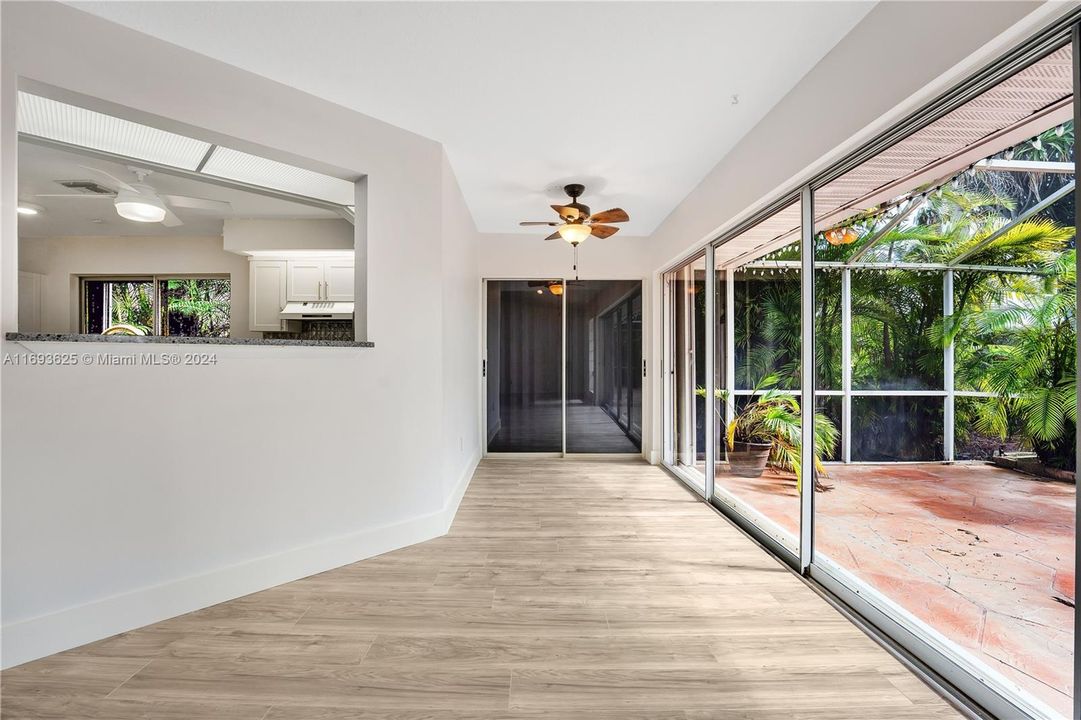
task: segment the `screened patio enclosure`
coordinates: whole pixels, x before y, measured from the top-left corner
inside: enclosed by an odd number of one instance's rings
[[[698,492],[758,537],[773,552],[838,596],[978,705],[1000,717],[1065,718],[1073,715],[1077,356],[1073,49],[1060,28],[1058,37],[929,114],[787,197],[783,197],[664,275],[664,463]]]

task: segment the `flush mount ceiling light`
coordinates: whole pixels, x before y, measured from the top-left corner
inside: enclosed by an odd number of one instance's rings
[[[41,214],[45,211],[42,206],[32,203],[23,201],[19,201],[17,207],[17,214],[24,216],[36,216]]]

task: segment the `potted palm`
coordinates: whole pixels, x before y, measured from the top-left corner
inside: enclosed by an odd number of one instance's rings
[[[728,400],[730,392],[718,389],[715,394],[719,402],[715,404],[718,417],[725,429],[725,440],[731,473],[743,477],[759,478],[768,465],[800,475],[801,427],[799,403],[794,393],[776,388],[778,377],[772,374],[766,376],[755,388],[746,405],[724,427],[721,409]],[[814,441],[815,445],[814,462],[820,476],[826,475],[821,458],[831,456],[837,444],[838,432],[832,421],[822,413],[815,413]],[[705,398],[705,388],[697,388],[697,394]]]

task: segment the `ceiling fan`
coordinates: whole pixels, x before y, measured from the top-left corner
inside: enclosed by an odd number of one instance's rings
[[[606,239],[620,230],[607,223],[623,223],[629,220],[628,214],[621,208],[614,208],[591,215],[589,207],[576,201],[586,190],[582,184],[568,184],[563,188],[572,201],[565,205],[552,205],[551,208],[557,212],[561,221],[521,221],[520,226],[550,226],[558,229],[544,240],[562,238],[576,248],[582,242],[591,235]]]
[[[103,170],[88,166],[79,166],[83,169],[102,175],[113,183],[112,194],[39,194],[34,197],[49,198],[112,198],[117,214],[121,217],[137,222],[154,223],[160,222],[164,227],[174,227],[184,224],[172,211],[171,207],[208,211],[220,213],[230,213],[233,207],[227,202],[179,195],[161,194],[145,181],[152,171],[135,167],[128,168],[135,176],[136,182],[128,183]],[[86,186],[85,183],[72,183],[72,187]]]

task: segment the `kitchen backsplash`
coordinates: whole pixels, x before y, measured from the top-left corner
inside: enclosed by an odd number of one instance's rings
[[[354,341],[354,326],[352,320],[326,320],[310,321],[304,320],[301,331],[296,333],[286,332],[264,332],[263,337],[269,339],[322,340],[339,341]]]

